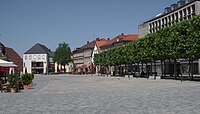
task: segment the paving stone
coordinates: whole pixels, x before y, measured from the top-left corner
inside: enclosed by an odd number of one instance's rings
[[[0,93],[0,98],[1,102],[0,109],[0,114],[56,114],[80,114],[78,113],[85,114],[175,114],[179,113],[184,114],[198,114],[200,111],[200,95],[200,82],[185,81],[181,83],[180,81],[172,80],[153,80],[153,78],[148,79],[133,78],[130,80],[127,78],[105,77],[95,76],[77,76],[55,75],[48,76],[44,75],[35,76],[31,89],[27,91],[23,90],[18,93],[14,94],[8,93]]]

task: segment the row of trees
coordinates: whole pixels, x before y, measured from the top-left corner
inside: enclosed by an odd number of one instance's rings
[[[94,61],[95,65],[106,66],[118,66],[124,64],[135,64],[151,62],[151,63],[160,60],[161,62],[161,70],[162,74],[161,74],[163,77],[164,71],[163,65],[165,62],[165,60],[173,60],[174,62],[174,73],[175,79],[177,76],[177,64],[176,66],[177,59],[187,59],[189,60],[190,70],[189,76],[193,79],[192,65],[194,59],[198,59],[200,56],[200,16],[195,16],[190,19],[185,21],[180,22],[171,26],[159,29],[157,32],[146,35],[145,37],[137,41],[132,42],[125,46],[115,48],[108,51],[103,52],[98,55],[95,55]]]

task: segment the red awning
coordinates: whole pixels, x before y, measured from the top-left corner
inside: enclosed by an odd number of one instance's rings
[[[89,68],[86,66],[78,66],[75,68],[80,69]]]

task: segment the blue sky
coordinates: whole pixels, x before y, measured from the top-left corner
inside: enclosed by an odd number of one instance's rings
[[[21,55],[38,42],[45,45],[52,50],[56,49],[59,43],[64,41],[68,43],[73,51],[77,47],[84,45],[88,41],[95,39],[94,36],[97,37],[112,38],[122,33],[129,34],[138,34],[138,25],[143,22],[147,20],[164,11],[164,8],[172,4],[177,2],[177,0],[0,0],[0,40],[6,47],[11,47]]]

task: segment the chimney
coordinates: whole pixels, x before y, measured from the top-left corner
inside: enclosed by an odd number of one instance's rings
[[[121,35],[124,35],[124,33],[121,33]]]
[[[110,39],[111,38],[107,38],[108,42]]]
[[[87,44],[89,44],[89,41],[87,41]]]
[[[99,41],[101,39],[97,38],[96,37],[96,41]]]

